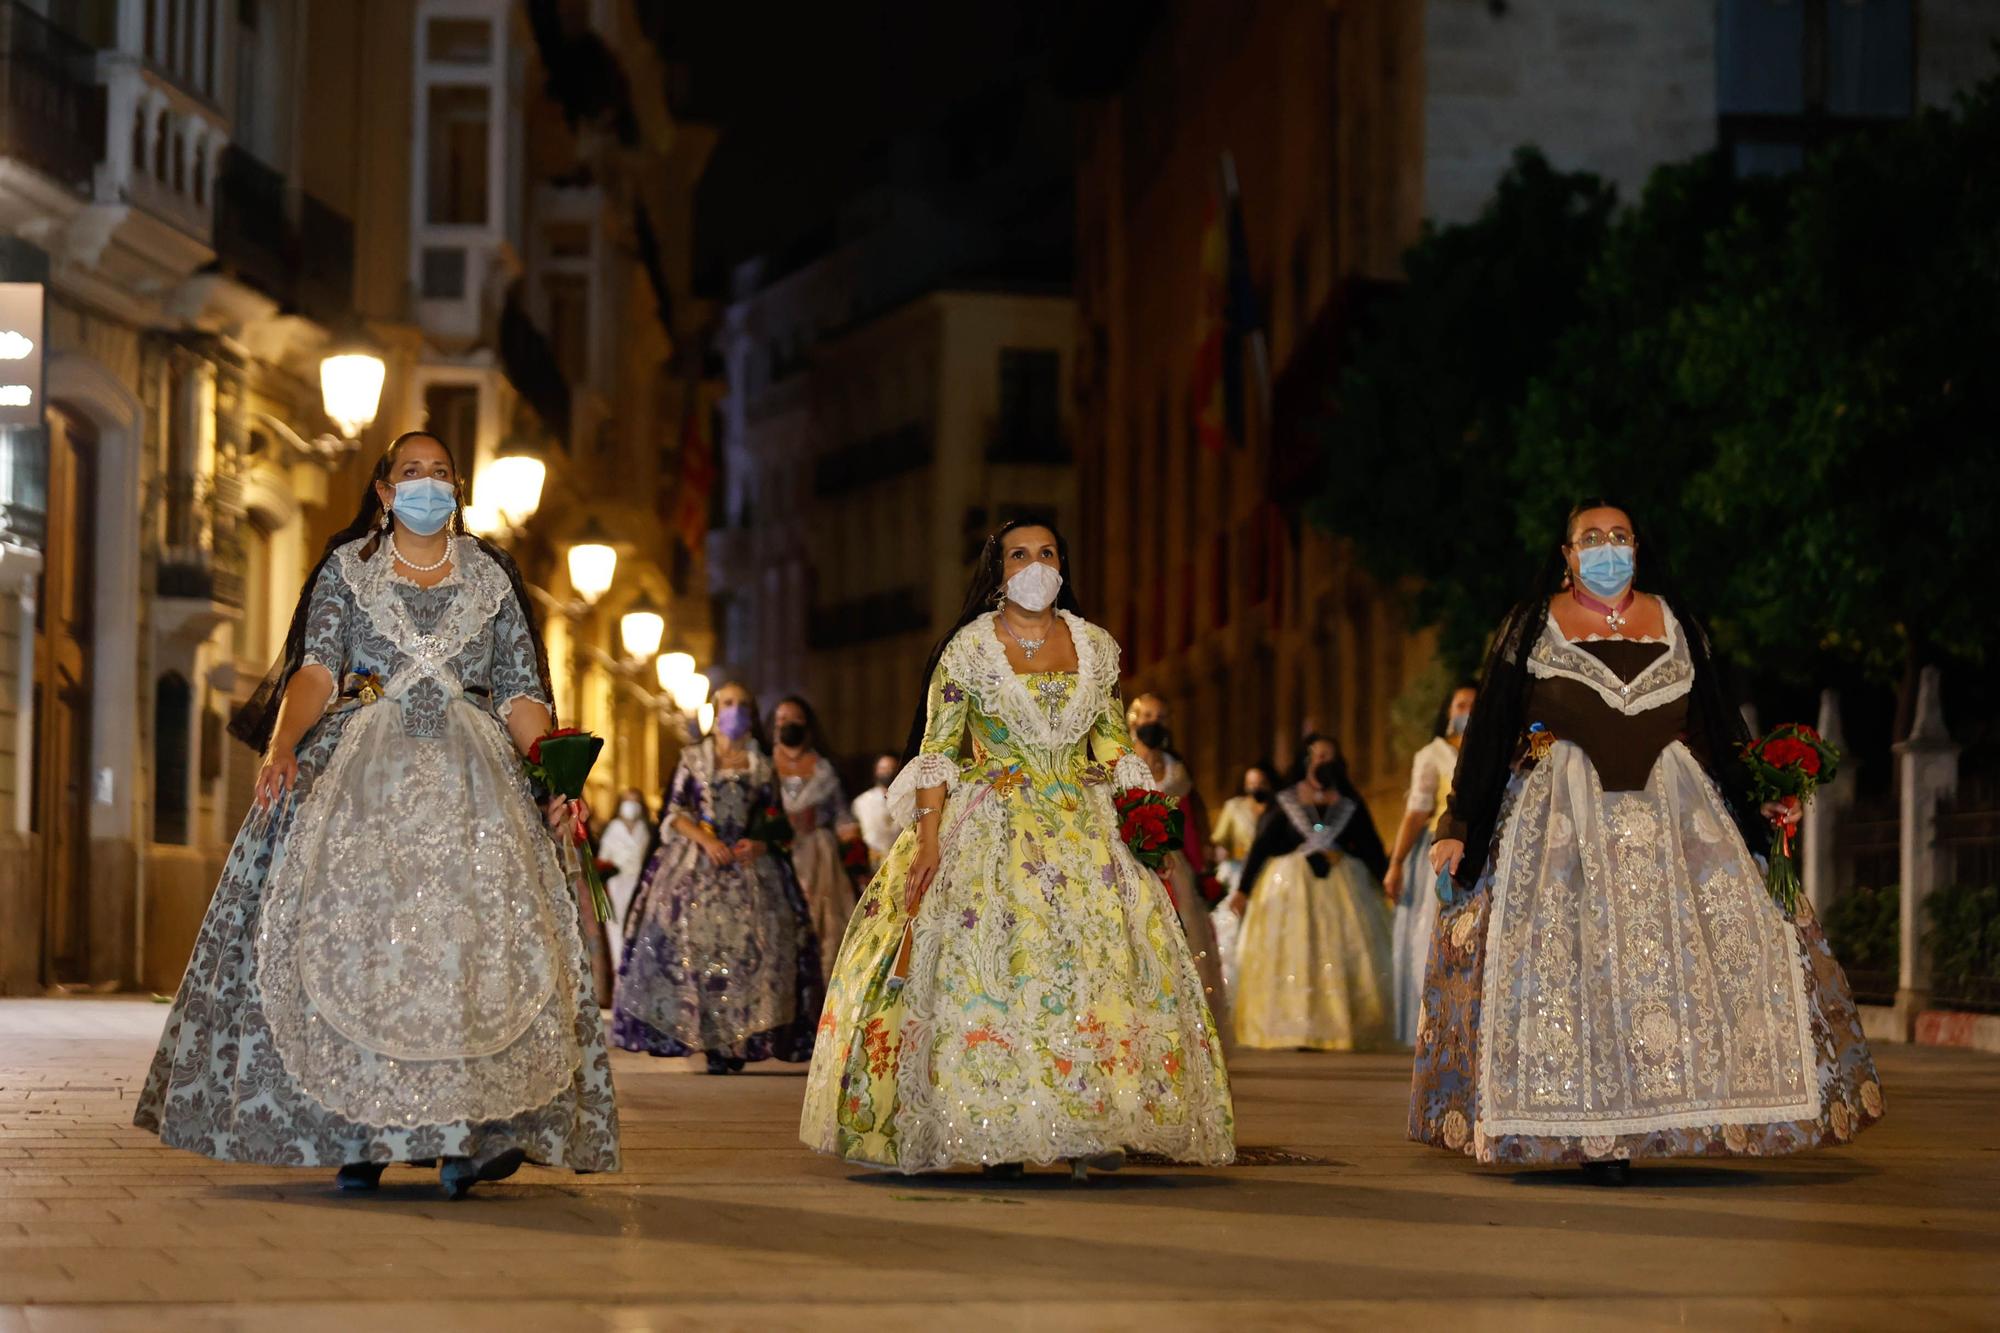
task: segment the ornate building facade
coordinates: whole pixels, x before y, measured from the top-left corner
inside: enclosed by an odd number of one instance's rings
[[[664,646],[709,656],[700,556],[663,538],[686,410],[715,396],[675,355],[681,324],[704,319],[673,287],[686,265],[685,200],[706,153],[700,131],[674,124],[633,4],[574,6],[489,0],[84,0],[3,0],[0,25],[0,323],[39,355],[36,379],[8,389],[0,435],[0,995],[62,987],[173,989],[251,790],[259,758],[227,736],[226,719],[274,661],[305,574],[323,545],[352,515],[368,472],[393,434],[425,424],[455,448],[480,500],[495,457],[536,454],[546,500],[512,516],[504,533],[547,600],[562,712],[608,736],[600,783],[653,785],[681,730],[645,663],[626,661],[618,623],[643,600],[667,620]],[[606,137],[564,105],[548,66],[615,49],[629,68],[631,137]],[[382,364],[372,424],[332,422],[321,380],[326,359],[352,342]],[[601,539],[620,554],[620,573],[586,605],[566,582],[568,548]]]

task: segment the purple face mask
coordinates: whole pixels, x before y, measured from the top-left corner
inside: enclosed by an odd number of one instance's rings
[[[740,740],[749,735],[753,726],[753,717],[749,708],[741,704],[731,704],[717,711],[716,728],[725,737],[732,740]]]

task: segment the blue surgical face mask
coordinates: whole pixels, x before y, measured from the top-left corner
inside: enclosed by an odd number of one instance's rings
[[[1632,584],[1635,568],[1635,552],[1631,546],[1607,545],[1579,549],[1577,560],[1577,576],[1584,588],[1592,594],[1606,600],[1617,597]]]
[[[398,520],[413,533],[423,536],[433,535],[442,529],[450,520],[457,507],[456,491],[449,482],[436,478],[420,478],[396,483],[393,510]]]
[[[1447,735],[1452,737],[1463,736],[1469,724],[1470,714],[1457,714],[1449,717],[1447,721]]]

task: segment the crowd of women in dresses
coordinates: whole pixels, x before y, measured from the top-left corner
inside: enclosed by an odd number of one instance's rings
[[[170,1144],[226,1160],[334,1168],[342,1188],[373,1190],[390,1164],[435,1167],[450,1198],[532,1163],[589,1173],[619,1168],[619,1129],[607,1047],[698,1059],[719,1076],[763,1060],[809,1062],[800,1130],[805,1145],[860,1166],[901,1171],[1115,1170],[1129,1153],[1210,1166],[1233,1160],[1237,1136],[1226,1060],[1247,1050],[1414,1050],[1410,1137],[1485,1162],[1575,1163],[1612,1182],[1633,1158],[1781,1153],[1846,1140],[1882,1114],[1882,1096],[1847,985],[1807,907],[1787,915],[1765,891],[1759,860],[1778,812],[1752,803],[1735,760],[1742,737],[1702,633],[1625,511],[1587,505],[1552,540],[1548,573],[1499,627],[1481,681],[1448,692],[1388,849],[1333,737],[1308,733],[1285,780],[1260,763],[1210,819],[1174,746],[1166,701],[1121,697],[1119,646],[1078,607],[1064,539],[1042,523],[1003,526],[981,550],[961,615],[931,654],[903,753],[878,759],[872,788],[849,805],[802,698],[765,710],[741,682],[717,690],[713,729],[685,748],[656,818],[639,791],[622,793],[596,847],[611,868],[610,975],[593,976],[591,913],[573,872],[580,807],[534,789],[520,760],[556,722],[533,605],[506,552],[462,529],[460,473],[443,441],[416,431],[390,446],[351,526],[333,539],[303,590],[281,660],[232,726],[267,758],[164,1031],[134,1119]],[[1162,867],[1143,865],[1121,837],[1116,795],[1134,788],[1178,799],[1187,836]]]

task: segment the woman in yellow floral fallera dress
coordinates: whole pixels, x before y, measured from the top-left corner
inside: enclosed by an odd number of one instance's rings
[[[994,1175],[1017,1176],[1024,1165],[1069,1161],[1073,1172],[1117,1168],[1127,1148],[1210,1165],[1233,1160],[1233,1113],[1220,1042],[1170,896],[1121,841],[1113,793],[1154,783],[1131,749],[1119,696],[1117,643],[1078,614],[1064,584],[1068,553],[1058,534],[1039,524],[1008,524],[985,543],[959,624],[933,654],[925,705],[913,730],[910,759],[890,790],[891,811],[904,830],[857,907],[827,990],[800,1127],[806,1145],[860,1164],[911,1172],[978,1164]]]

